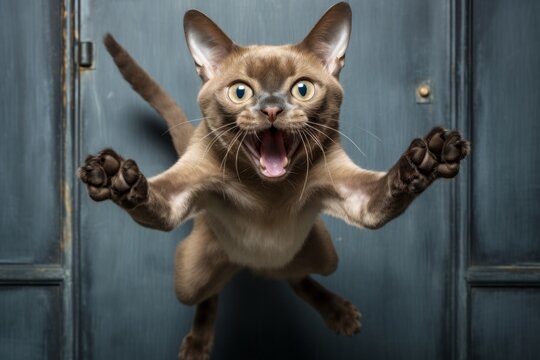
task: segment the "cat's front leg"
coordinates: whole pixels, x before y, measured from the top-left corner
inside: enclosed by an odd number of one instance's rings
[[[171,230],[183,221],[187,216],[190,208],[189,203],[189,197],[185,196],[185,200],[177,205],[186,211],[176,211],[172,204],[164,192],[173,193],[167,187],[154,184],[152,180],[147,180],[138,167],[135,161],[130,159],[125,160],[112,149],[106,149],[95,155],[88,156],[84,163],[78,170],[79,177],[87,186],[88,195],[95,201],[111,200],[130,214],[135,221],[145,226],[161,230]]]
[[[461,160],[465,158],[470,150],[469,142],[464,141],[458,131],[449,131],[438,127],[429,132],[427,136],[413,140],[410,146],[391,169],[385,173],[370,171],[358,167],[340,150],[330,153],[328,163],[333,175],[332,186],[337,196],[327,199],[324,203],[324,210],[331,215],[337,216],[354,225],[370,228],[379,228],[402,213],[419,194],[423,191],[435,180],[440,177],[451,178],[458,174]]]

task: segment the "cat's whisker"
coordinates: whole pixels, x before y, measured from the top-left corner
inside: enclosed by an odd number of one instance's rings
[[[213,134],[219,130],[225,128],[229,126],[237,126],[237,124],[235,123],[228,123],[226,124],[221,126],[211,131],[199,140],[200,141],[201,141],[205,139]]]
[[[313,150],[311,146],[308,146],[311,156],[312,159],[314,159]],[[309,144],[309,142],[306,136],[305,141],[306,139],[306,144]],[[302,130],[299,130],[299,133],[302,133]]]
[[[365,128],[358,126],[355,123],[354,128],[364,132],[369,135],[382,144],[384,144],[384,141],[378,136]],[[318,115],[316,112],[308,110],[304,110],[308,113],[315,116],[319,116]],[[340,121],[337,119],[336,119],[332,119],[336,122]]]
[[[292,130],[295,135],[295,136],[299,137],[303,144],[305,150],[306,156],[309,160],[309,155],[310,153],[313,160],[314,156],[313,158],[313,152],[311,148],[312,147],[307,146],[305,142],[304,143],[304,138],[302,135],[302,129],[295,129],[293,130]],[[308,147],[309,149],[309,154],[308,151]],[[306,141],[308,140],[306,139],[305,139]]]
[[[335,144],[337,145],[336,141],[332,138],[322,131],[318,129],[311,125],[309,124],[311,123],[306,123],[307,127],[309,127],[311,129],[316,131],[321,134],[327,138]]]
[[[199,140],[200,141],[201,141],[210,136],[214,136],[214,138],[210,141],[210,145],[212,145],[217,141],[219,140],[221,136],[222,136],[229,131],[233,130],[234,128],[234,126],[230,127],[221,127],[216,129]],[[225,128],[217,134],[216,134],[221,128]]]
[[[259,143],[262,142],[262,141],[259,136],[257,131],[253,130],[251,130],[251,134],[255,136]]]
[[[338,130],[328,126],[321,124],[309,121],[307,122],[314,125],[316,125],[329,129],[338,133],[350,141],[358,150],[363,156],[367,158],[367,156],[364,151],[362,151],[360,147],[348,136],[342,132]]]
[[[212,119],[217,117],[202,117],[202,118],[187,120],[174,125],[170,127],[161,134],[162,137],[173,129],[177,127],[195,122],[206,119]]]
[[[329,170],[326,156],[325,151],[320,140],[316,138],[316,136],[312,133],[310,128],[306,128],[305,131],[313,140],[316,144],[321,150],[325,164],[325,167],[327,171],[332,183],[334,186],[335,188],[335,184],[332,176],[330,170]]]
[[[363,131],[368,134],[370,135],[382,144],[384,144],[383,140],[379,137],[373,133],[366,129],[361,127],[354,127],[357,128],[359,130]]]
[[[235,166],[238,179],[241,183],[240,174],[238,168],[238,159],[239,151],[243,143],[243,142],[248,134],[248,133],[244,131],[244,134],[238,146],[235,157]]]
[[[228,128],[227,128],[220,133],[216,135],[214,139],[210,142],[206,148],[204,153],[201,159],[204,159],[211,148],[219,139],[222,136],[226,133],[232,130],[236,127],[236,124],[234,124],[235,126]]]
[[[234,129],[234,123],[230,123],[219,127],[214,130],[213,130],[206,135],[202,138],[197,141],[201,142],[208,137],[213,135],[221,129],[226,129],[222,131],[222,132],[215,136],[205,150],[203,157],[204,158],[209,149],[219,138],[221,136],[227,132],[228,131]]]
[[[323,150],[322,144],[313,132],[311,130],[313,129],[307,128],[303,129],[304,132],[311,137],[321,150]]]
[[[316,138],[314,134],[312,134],[314,139],[318,144],[321,149],[324,158],[325,164],[325,166],[332,182],[335,185],[333,178],[329,169],[328,166],[326,155],[321,142],[317,139]],[[309,130],[313,130],[318,132],[327,138],[335,144],[337,144],[335,140],[322,131],[307,123],[307,126],[306,133],[309,128]]]
[[[222,169],[222,172],[223,180],[225,180],[226,160],[230,151],[234,145],[237,140],[242,136],[242,132],[238,132],[240,133],[236,134],[231,142],[227,147],[227,150],[223,159],[220,166],[220,169]]]
[[[303,194],[307,185],[308,176],[309,172],[309,161],[310,161],[308,152],[307,147],[301,132],[297,131],[297,133],[299,136],[301,140],[305,150],[306,156],[306,174],[302,190],[300,195],[299,200],[301,200],[303,196]]]
[[[324,150],[322,144],[319,140],[311,130],[310,128],[305,128],[307,129],[303,129],[303,130],[315,143],[321,150],[323,153],[324,156]]]

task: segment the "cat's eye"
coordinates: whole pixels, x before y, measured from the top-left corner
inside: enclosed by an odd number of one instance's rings
[[[245,102],[253,96],[253,91],[249,86],[244,83],[236,83],[234,84],[228,88],[228,96],[232,102],[239,104]]]
[[[291,90],[291,94],[296,98],[299,100],[305,101],[310,100],[313,96],[315,92],[315,87],[313,83],[309,81],[305,80],[301,80],[294,84],[294,85]]]

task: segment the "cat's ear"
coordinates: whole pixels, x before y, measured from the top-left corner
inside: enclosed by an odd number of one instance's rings
[[[216,74],[216,71],[223,59],[227,57],[236,46],[228,36],[209,18],[204,14],[196,10],[189,10],[184,17],[184,30],[187,43],[190,51],[195,62],[197,72],[204,82],[210,79]]]
[[[349,4],[345,2],[341,2],[331,7],[321,18],[306,37],[299,45],[300,47],[308,50],[314,53],[318,56],[329,73],[336,77],[338,77],[340,71],[344,65],[345,54],[349,41],[352,23],[352,13]]]

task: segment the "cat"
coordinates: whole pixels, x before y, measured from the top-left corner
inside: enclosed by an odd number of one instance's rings
[[[311,278],[311,274],[328,275],[336,271],[338,260],[331,238],[319,215],[324,212],[356,226],[376,229],[401,214],[416,197],[438,178],[452,178],[458,174],[460,163],[470,152],[470,145],[458,132],[436,127],[422,138],[415,139],[389,172],[378,172],[361,169],[347,156],[340,144],[338,122],[343,93],[339,80],[351,31],[352,19],[350,6],[343,2],[330,7],[301,43],[291,45],[242,47],[236,44],[207,16],[196,10],[187,11],[184,18],[185,36],[198,73],[203,83],[197,98],[204,118],[196,128],[192,127],[181,110],[159,85],[145,73],[111,35],[105,36],[105,44],[126,80],[167,120],[179,159],[170,169],[147,180],[134,160],[126,160],[110,148],[88,157],[77,173],[94,201],[111,200],[130,214],[138,224],[168,232],[193,217],[193,232],[178,245],[175,257],[175,288],[178,299],[185,304],[197,306],[193,327],[182,341],[179,356],[183,359],[208,359],[211,353],[219,290],[241,269],[246,268],[268,277],[286,280],[295,293],[318,311],[328,326],[338,334],[350,336],[361,329],[361,314],[353,304],[328,290]]]

